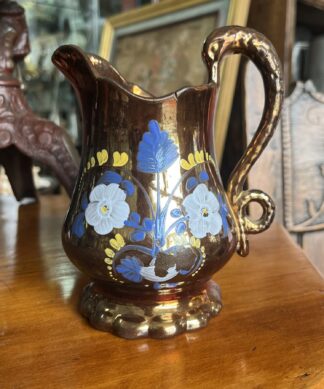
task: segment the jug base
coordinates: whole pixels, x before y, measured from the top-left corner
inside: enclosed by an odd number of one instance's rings
[[[205,327],[211,318],[218,315],[222,308],[220,288],[214,281],[209,280],[204,289],[195,294],[177,299],[162,301],[157,301],[149,303],[138,300],[132,302],[128,301],[124,302],[98,288],[95,282],[88,284],[83,290],[80,303],[80,308],[81,314],[87,318],[92,326],[97,329],[103,331],[110,332],[123,338],[132,339],[147,337],[159,339],[171,337],[185,332],[194,330]]]

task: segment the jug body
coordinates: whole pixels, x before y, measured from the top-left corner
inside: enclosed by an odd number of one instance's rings
[[[208,85],[198,88],[190,88],[162,99],[140,98],[131,94],[126,90],[105,80],[97,82],[97,99],[92,111],[93,119],[83,154],[81,172],[63,230],[63,242],[65,250],[74,264],[91,277],[113,285],[117,283],[134,290],[145,288],[146,292],[173,287],[189,287],[198,280],[210,278],[232,255],[236,246],[236,235],[234,222],[213,155],[213,115],[216,85]]]
[[[94,327],[128,338],[147,336],[163,338],[205,326],[210,318],[218,314],[222,307],[219,288],[211,278],[230,258],[236,250],[242,257],[248,253],[248,234],[261,232],[270,226],[274,215],[274,205],[269,196],[258,190],[244,190],[243,186],[249,171],[270,139],[278,121],[283,93],[281,73],[278,59],[269,41],[256,31],[239,27],[226,27],[209,34],[202,53],[209,72],[209,81],[206,85],[185,88],[160,98],[155,97],[123,79],[111,65],[99,57],[84,53],[74,46],[63,46],[54,53],[53,61],[72,82],[81,106],[84,137],[81,167],[69,210],[63,227],[62,238],[64,249],[71,261],[94,281],[83,290],[80,309]],[[243,53],[252,59],[261,70],[266,90],[265,109],[255,136],[232,174],[227,191],[223,187],[214,153],[214,120],[219,80],[219,62],[228,53]],[[253,221],[248,218],[248,204],[253,201],[258,202],[264,210],[259,220]]]

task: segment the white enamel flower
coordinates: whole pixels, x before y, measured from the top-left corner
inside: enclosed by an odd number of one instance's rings
[[[176,269],[176,265],[173,265],[175,266],[169,268],[166,275],[163,277],[156,276],[155,271],[155,266],[152,266],[142,267],[140,273],[143,277],[144,278],[150,281],[155,282],[164,282],[169,280],[175,277],[178,273]]]
[[[113,228],[122,228],[130,213],[129,205],[125,202],[126,195],[124,191],[120,189],[118,184],[114,183],[107,185],[101,184],[95,187],[91,192],[89,198],[90,202],[85,212],[85,219],[88,224],[94,227],[94,229],[98,234],[103,235],[110,233]]]
[[[197,238],[204,238],[208,233],[215,235],[220,232],[222,225],[222,221],[221,216],[218,211],[220,207],[216,196],[209,190],[205,184],[199,184],[192,193],[187,196],[183,201],[183,205],[187,214],[189,217],[189,227],[193,235]]]

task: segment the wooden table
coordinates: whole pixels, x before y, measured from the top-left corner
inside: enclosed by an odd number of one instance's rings
[[[212,320],[206,329],[162,341],[147,339],[129,341],[92,329],[78,313],[76,308],[80,291],[87,281],[68,261],[61,246],[60,229],[68,201],[65,197],[45,197],[39,206],[33,205],[18,208],[13,198],[0,198],[0,389],[65,388],[245,388],[324,388],[324,283],[312,267],[303,253],[290,239],[281,227],[274,225],[270,231],[250,238],[251,254],[245,259],[235,257],[215,277],[223,290],[224,308],[219,317]]]

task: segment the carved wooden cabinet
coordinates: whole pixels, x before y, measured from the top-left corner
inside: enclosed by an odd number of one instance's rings
[[[79,157],[69,137],[62,128],[50,121],[36,115],[29,106],[23,92],[21,82],[16,76],[17,64],[30,52],[27,27],[23,8],[16,1],[0,1],[0,140],[0,162],[4,167],[17,200],[35,198],[35,191],[32,176],[32,159],[44,164],[52,169],[69,194],[72,194],[78,169]]]
[[[306,84],[298,81],[292,93],[286,100],[281,122],[284,198],[284,219],[287,229],[292,232],[301,233],[324,230],[324,94],[317,92],[312,82],[307,80]]]

